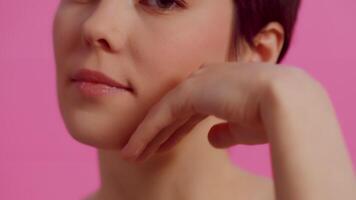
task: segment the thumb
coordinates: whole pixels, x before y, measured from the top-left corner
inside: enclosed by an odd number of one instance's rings
[[[209,129],[208,137],[209,143],[213,146],[217,148],[227,148],[239,144],[253,145],[258,144],[263,144],[268,142],[267,136],[264,132],[259,129],[242,127],[228,122],[216,124]]]

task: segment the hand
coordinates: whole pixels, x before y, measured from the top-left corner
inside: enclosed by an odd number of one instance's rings
[[[355,182],[351,159],[348,154],[332,104],[326,92],[321,85],[302,70],[294,67],[283,67],[279,65],[256,63],[248,64],[227,63],[205,65],[171,90],[151,109],[131,137],[121,153],[124,158],[142,162],[157,152],[170,149],[178,142],[200,121],[209,115],[214,115],[227,121],[213,126],[208,133],[209,143],[218,148],[224,148],[238,144],[252,144],[269,143],[272,162],[273,177],[276,195],[276,199],[314,199],[356,199]]]
[[[283,67],[279,65],[257,63],[251,64],[223,63],[225,64],[215,64],[205,65],[191,75],[163,97],[160,102],[153,106],[131,137],[121,153],[124,158],[134,160],[138,158],[142,161],[149,158],[152,154],[158,151],[168,150],[176,144],[198,123],[209,115],[214,115],[228,122],[214,125],[211,129],[208,135],[209,142],[214,146],[218,148],[226,148],[238,144],[262,144],[268,142],[268,136],[265,130],[261,116],[262,106],[266,106],[267,98],[275,84],[279,79],[285,80],[292,77],[296,77],[295,74],[301,74],[306,77],[302,70],[292,67]]]

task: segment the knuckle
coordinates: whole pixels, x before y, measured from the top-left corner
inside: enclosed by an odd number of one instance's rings
[[[189,78],[191,78],[197,76],[197,75],[202,73],[203,72],[205,68],[198,68],[198,69],[192,72],[188,77]]]
[[[180,97],[184,97],[190,93],[196,85],[197,83],[196,79],[192,78],[188,79],[187,79],[179,84],[176,91],[179,98]]]
[[[202,64],[194,71],[187,77],[190,78],[197,75],[202,73],[207,70],[215,67],[217,65],[215,65],[211,63],[206,63]]]
[[[208,63],[204,63],[200,65],[199,69],[205,69],[211,66],[213,64]]]
[[[186,81],[179,86],[174,94],[174,95],[171,96],[170,105],[171,114],[172,118],[176,118],[189,113],[192,112],[192,99],[194,99],[197,93],[195,92],[194,91],[197,86],[196,87],[196,82],[193,80],[188,80],[190,81]]]

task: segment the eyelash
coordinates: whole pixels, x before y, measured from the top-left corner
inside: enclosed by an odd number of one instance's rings
[[[183,0],[170,0],[172,5],[168,7],[160,7],[159,3],[158,2],[163,0],[140,0],[139,4],[140,3],[144,6],[146,6],[156,10],[160,12],[165,12],[170,11],[176,9],[183,9],[187,7],[187,5],[185,1]]]
[[[138,3],[150,10],[151,10],[158,13],[164,14],[171,11],[179,9],[186,9],[188,6],[185,0],[138,0]],[[70,1],[75,1],[76,3],[85,4],[96,0],[72,0]],[[171,5],[168,7],[160,7],[160,5],[163,2],[159,3],[161,1],[169,1]]]

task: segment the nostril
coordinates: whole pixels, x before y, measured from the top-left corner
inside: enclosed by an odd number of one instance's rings
[[[104,39],[100,39],[99,38],[98,43],[104,47],[104,48],[109,50],[110,48],[110,46],[108,42]]]
[[[85,40],[85,43],[89,48],[90,46],[98,48],[102,48],[106,50],[110,50],[111,48],[108,42],[106,41],[108,40],[103,39],[99,39],[95,41],[94,42],[90,40]]]

